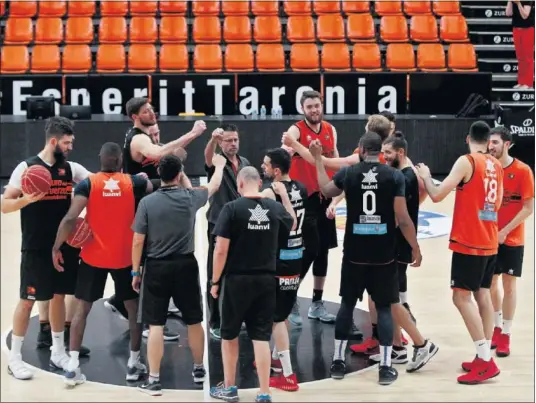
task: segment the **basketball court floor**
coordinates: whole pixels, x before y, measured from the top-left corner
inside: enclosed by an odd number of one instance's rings
[[[313,284],[311,275],[306,278],[300,289],[304,325],[302,330],[291,329],[292,360],[300,382],[300,392],[291,393],[273,390],[273,401],[412,401],[487,401],[534,401],[534,224],[531,217],[526,229],[527,234],[523,277],[518,283],[518,305],[513,328],[511,357],[496,359],[501,370],[501,375],[485,385],[469,386],[458,385],[455,378],[461,373],[460,362],[474,358],[474,346],[451,299],[450,282],[450,253],[447,248],[454,197],[453,193],[440,204],[425,201],[420,217],[419,236],[424,261],[420,268],[409,268],[409,302],[424,336],[433,340],[440,347],[437,356],[418,373],[407,374],[403,365],[398,366],[399,380],[390,386],[378,386],[377,369],[362,357],[347,355],[351,372],[342,382],[329,379],[329,368],[333,346],[333,326],[310,321],[305,317]],[[48,352],[35,351],[38,317],[33,316],[23,350],[23,357],[35,367],[34,380],[18,381],[7,374],[7,356],[13,312],[19,295],[20,229],[18,212],[1,216],[1,324],[2,336],[1,375],[1,401],[51,401],[60,402],[149,401],[154,399],[125,384],[124,375],[128,353],[127,324],[104,309],[101,301],[96,303],[88,321],[84,344],[93,349],[90,358],[80,362],[90,381],[71,390],[65,388],[61,377],[48,371]],[[179,343],[166,343],[164,363],[161,375],[165,391],[158,401],[209,401],[208,388],[222,379],[221,368],[220,343],[207,337],[205,361],[211,375],[203,387],[194,388],[191,379],[191,355],[187,346],[187,333],[184,325],[174,319],[169,326],[181,333]],[[251,342],[241,334],[241,350],[238,374],[241,401],[254,401],[257,385],[252,364]],[[329,310],[335,314],[340,301],[338,294],[340,276],[341,248],[330,251],[328,275],[324,295]],[[199,211],[196,229],[196,255],[201,268],[205,267],[207,245],[205,211]],[[359,304],[354,316],[359,327],[369,334],[367,304]],[[343,229],[346,211],[343,206],[338,209],[337,226]],[[105,297],[113,294],[113,283],[108,281]],[[206,279],[205,271],[201,270],[202,285]]]

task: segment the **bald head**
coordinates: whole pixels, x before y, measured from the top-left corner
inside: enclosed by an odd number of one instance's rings
[[[108,142],[102,145],[99,155],[101,163],[101,170],[106,171],[119,171],[122,164],[122,150],[120,146],[116,143]]]
[[[241,169],[238,174],[237,179],[238,191],[242,196],[244,192],[259,191],[261,184],[261,180],[260,175],[258,171],[255,167],[248,166]]]

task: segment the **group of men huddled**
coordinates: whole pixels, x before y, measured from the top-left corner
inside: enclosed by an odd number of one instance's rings
[[[264,179],[239,153],[238,129],[229,123],[213,131],[204,154],[209,183],[194,189],[183,170],[186,146],[206,130],[205,122],[196,121],[192,131],[167,144],[160,144],[155,113],[146,98],[132,98],[125,107],[134,124],[123,146],[106,142],[100,150],[100,172],[91,174],[79,164],[66,160],[75,140],[72,122],[56,116],[46,123],[46,146],[39,154],[21,163],[14,171],[1,202],[3,214],[20,210],[22,235],[20,300],[15,312],[8,372],[18,379],[30,379],[33,374],[22,360],[21,349],[34,301],[49,301],[51,367],[64,371],[65,383],[72,386],[85,382],[78,358],[91,352],[81,344],[91,304],[103,297],[108,272],[114,280],[115,296],[106,304],[129,319],[131,352],[127,365],[126,381],[143,380],[138,388],[154,396],[163,393],[159,378],[164,339],[178,338],[165,328],[168,310],[178,311],[188,328],[188,338],[194,361],[192,375],[195,383],[205,382],[203,308],[193,237],[196,213],[210,199],[208,222],[207,300],[210,336],[221,340],[225,380],[210,390],[211,397],[237,402],[236,371],[239,333],[244,326],[253,343],[260,388],[256,401],[271,402],[270,386],[292,392],[300,387],[291,365],[287,324],[302,326],[297,297],[299,285],[313,264],[314,290],[307,318],[335,324],[334,354],[330,370],[333,379],[345,378],[347,341],[362,334],[353,321],[354,307],[367,290],[373,336],[349,348],[379,362],[379,384],[389,385],[399,377],[393,364],[407,364],[407,373],[419,370],[437,353],[438,347],[420,334],[407,300],[407,266],[419,267],[422,259],[417,239],[419,205],[429,196],[436,203],[457,189],[450,245],[453,254],[451,272],[453,299],[477,348],[475,360],[461,364],[466,373],[457,379],[462,384],[480,383],[500,374],[490,352],[494,347],[499,358],[510,354],[510,335],[515,306],[515,279],[521,275],[524,238],[523,222],[533,211],[534,183],[531,168],[507,154],[513,138],[505,127],[490,129],[485,122],[474,122],[467,137],[470,153],[459,158],[447,178],[437,186],[425,164],[414,165],[407,156],[408,144],[401,132],[395,132],[395,117],[389,113],[370,116],[354,155],[339,157],[336,128],[324,120],[321,94],[307,90],[301,100],[304,118],[283,134],[281,147],[266,151],[262,164]],[[328,268],[328,250],[336,247],[335,207],[345,197],[347,209],[340,287],[341,304],[337,315],[328,312],[323,303],[323,289]],[[21,175],[30,165],[42,165],[50,171],[54,183],[48,194],[22,194]],[[65,244],[83,210],[93,236],[79,251]],[[142,326],[146,326],[148,370],[140,356]],[[402,328],[412,340],[414,351],[409,359]],[[57,187],[65,187],[65,198],[50,197]],[[47,346],[45,318],[38,342]],[[501,298],[496,279],[502,274],[504,302]],[[74,295],[66,311],[64,295]]]

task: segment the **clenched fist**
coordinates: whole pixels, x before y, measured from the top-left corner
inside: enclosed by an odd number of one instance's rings
[[[207,127],[205,122],[203,120],[199,120],[195,122],[192,130],[195,134],[199,136],[200,135],[205,131]]]

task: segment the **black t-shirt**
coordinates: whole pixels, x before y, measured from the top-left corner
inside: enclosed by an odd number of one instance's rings
[[[419,201],[419,185],[417,177],[412,167],[407,167],[401,170],[404,176],[405,180],[405,194],[406,202],[408,213],[411,219],[414,224],[416,231],[418,227]],[[409,245],[402,234],[399,228],[398,230],[399,242],[400,242],[406,245]]]
[[[531,10],[528,19],[523,19],[519,11],[518,5],[515,3],[512,4],[513,9],[512,22],[512,26],[515,28],[529,28],[535,26],[535,11],[534,0],[524,0],[520,2],[523,7],[530,6]]]
[[[149,179],[160,179],[157,170],[158,161],[151,160],[145,157],[141,164],[133,159],[131,153],[131,143],[134,136],[139,135],[144,135],[150,138],[151,142],[155,144],[152,138],[146,133],[136,127],[132,127],[127,133],[125,138],[125,142],[123,150],[123,173],[134,175],[142,172],[146,173]]]
[[[229,252],[224,269],[224,274],[250,274],[265,273],[276,274],[276,260],[279,242],[280,231],[286,231],[287,236],[292,227],[293,219],[281,204],[268,198],[250,198],[242,197],[226,204],[219,215],[213,234],[230,240]]]
[[[395,197],[405,197],[405,182],[403,174],[399,171],[379,162],[369,162],[365,161],[350,167],[345,168],[336,173],[333,179],[335,185],[346,193],[347,217],[345,232],[343,252],[345,258],[354,263],[367,264],[388,264],[396,258],[396,230],[394,206]]]

